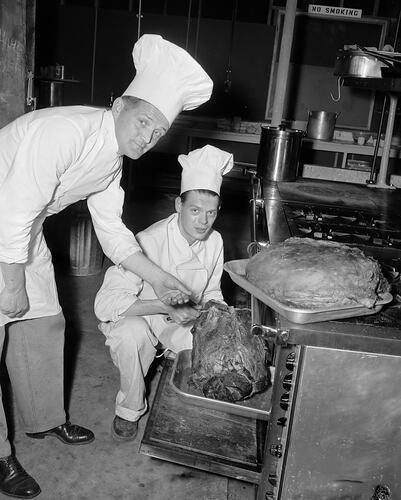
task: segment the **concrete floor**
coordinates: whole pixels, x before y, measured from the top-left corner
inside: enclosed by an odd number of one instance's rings
[[[67,321],[66,342],[66,405],[71,421],[86,426],[95,432],[96,438],[94,443],[84,446],[67,446],[52,437],[41,441],[29,439],[19,426],[18,417],[14,418],[10,411],[10,428],[17,456],[23,465],[39,483],[42,489],[41,499],[117,500],[182,500],[192,498],[199,500],[242,500],[253,498],[254,487],[248,484],[228,480],[224,477],[185,467],[139,454],[138,450],[146,421],[146,416],[140,420],[139,434],[135,441],[128,443],[117,443],[111,439],[110,428],[114,413],[114,400],[118,385],[118,373],[111,360],[102,335],[97,329],[97,321],[93,312],[94,296],[102,281],[104,272],[110,263],[106,262],[101,273],[94,276],[72,277],[58,269],[57,275],[60,298]],[[217,226],[225,239],[226,260],[246,257],[246,246],[249,241],[249,225],[247,200],[242,196],[233,195],[226,198]],[[160,195],[155,194],[149,199],[139,199],[138,195],[135,202],[128,203],[125,212],[126,223],[135,232],[172,213],[175,194]],[[228,302],[241,304],[250,298],[234,286],[226,275],[223,280],[223,291]],[[150,399],[153,394],[159,368],[150,383]]]

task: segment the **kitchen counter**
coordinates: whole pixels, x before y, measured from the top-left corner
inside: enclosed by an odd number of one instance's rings
[[[264,186],[264,198],[305,203],[342,206],[349,208],[361,208],[373,210],[384,210],[391,215],[399,215],[401,208],[401,190],[374,190],[370,189],[366,186],[320,180],[306,179],[301,178],[294,182],[266,183]]]

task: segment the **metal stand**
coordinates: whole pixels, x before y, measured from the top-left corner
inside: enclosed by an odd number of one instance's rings
[[[398,96],[401,92],[401,78],[384,77],[382,78],[368,78],[352,77],[344,76],[344,85],[358,88],[374,90],[384,92],[388,95],[390,102],[389,111],[384,142],[382,155],[379,172],[375,183],[368,183],[367,186],[373,188],[378,188],[395,189],[395,186],[387,184],[389,158],[395,118]],[[380,135],[376,140],[380,142]]]
[[[386,109],[387,99],[387,95],[385,95],[381,113],[380,121],[378,130],[377,135],[378,140],[376,142],[374,149],[374,153],[373,158],[371,163],[371,167],[369,179],[366,182],[369,184],[374,184],[376,181],[376,162],[378,154],[380,143],[380,139],[382,134],[384,118],[385,113]]]
[[[398,95],[396,94],[389,93],[390,104],[385,136],[381,161],[376,183],[367,183],[368,187],[375,188],[380,188],[395,189],[395,187],[391,185],[387,184],[389,157],[392,139],[395,118],[398,99]],[[376,141],[380,141],[380,136],[378,136]]]

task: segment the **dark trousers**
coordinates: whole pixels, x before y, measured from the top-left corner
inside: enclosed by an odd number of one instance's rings
[[[25,432],[41,432],[60,425],[66,421],[64,406],[64,390],[63,383],[64,361],[63,357],[65,320],[61,312],[60,315],[17,321],[0,328],[0,351],[3,347],[6,333],[8,337],[6,357],[6,363],[17,408]],[[0,398],[0,457],[8,456],[11,452],[10,444],[7,437],[7,426],[3,406]]]

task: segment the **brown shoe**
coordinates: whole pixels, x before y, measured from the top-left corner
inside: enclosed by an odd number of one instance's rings
[[[120,441],[129,441],[135,439],[138,431],[138,421],[129,421],[118,416],[115,416],[113,420],[112,427],[111,431],[114,438]]]
[[[30,499],[35,497],[41,493],[41,489],[35,480],[27,473],[19,462],[15,456],[11,455],[9,456],[0,458],[0,491],[6,495],[16,498]]]

